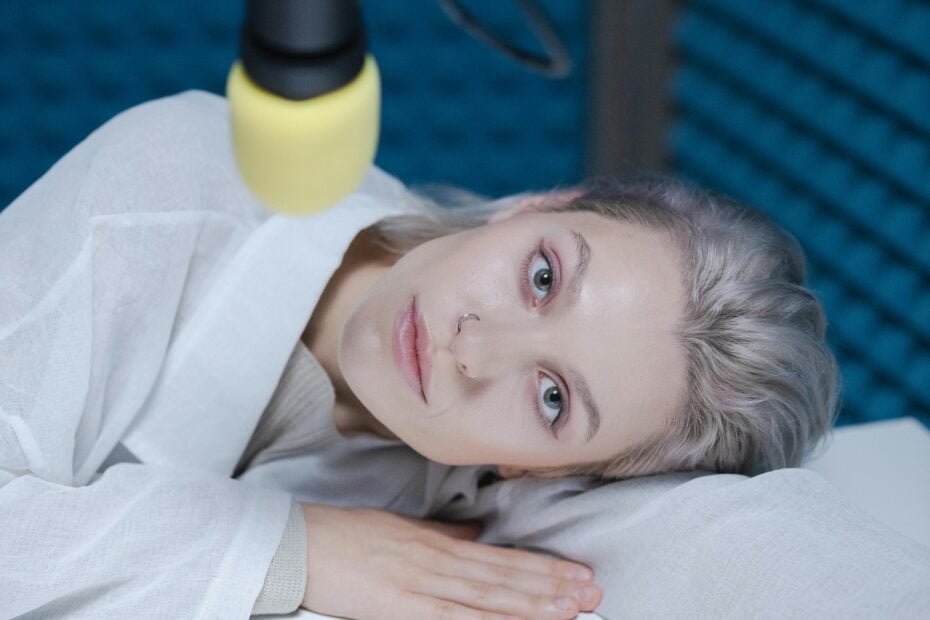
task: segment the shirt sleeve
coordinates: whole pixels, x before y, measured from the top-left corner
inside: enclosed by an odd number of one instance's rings
[[[295,499],[291,504],[288,520],[283,536],[272,560],[261,591],[252,610],[252,615],[275,614],[288,614],[298,609],[305,595],[307,561],[307,541],[305,521],[300,505]]]
[[[283,491],[229,478],[224,472],[183,463],[117,463],[99,474],[101,464],[133,425],[160,372],[179,318],[189,311],[188,286],[198,272],[216,262],[248,210],[248,201],[207,199],[202,190],[190,192],[191,184],[202,185],[201,172],[224,181],[222,170],[210,166],[210,146],[226,138],[216,110],[193,114],[203,97],[171,97],[125,111],[88,136],[0,214],[0,617],[167,618],[246,618],[256,602],[287,523],[293,496]],[[204,161],[203,167],[186,176],[176,174],[183,161]],[[178,139],[202,124],[213,129],[188,142]],[[184,441],[184,425],[178,425],[177,441]]]
[[[246,618],[251,612],[284,531],[292,500],[288,493],[191,469],[122,463],[109,467],[100,478],[88,485],[74,488],[29,474],[18,476],[0,468],[0,617],[87,617]]]

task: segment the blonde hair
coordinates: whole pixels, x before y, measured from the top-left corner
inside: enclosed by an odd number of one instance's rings
[[[649,441],[602,461],[533,470],[533,475],[545,477],[583,475],[612,479],[676,470],[707,470],[751,475],[778,468],[798,466],[832,427],[837,411],[841,387],[836,361],[825,341],[827,321],[820,301],[805,285],[805,257],[798,241],[764,214],[723,197],[662,176],[625,178],[599,177],[583,183],[569,201],[536,201],[531,209],[542,212],[588,212],[665,233],[677,251],[687,304],[676,333],[688,367],[685,392],[667,427]],[[486,224],[495,212],[529,196],[524,193],[493,201],[467,191],[445,186],[412,187],[413,213],[383,219],[371,227],[372,240],[388,253],[401,255],[427,240]]]

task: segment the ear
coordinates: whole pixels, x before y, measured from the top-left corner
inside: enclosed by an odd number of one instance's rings
[[[527,194],[521,199],[514,204],[497,212],[489,218],[488,223],[493,223],[507,219],[518,213],[535,210],[545,207],[557,206],[570,201],[582,195],[583,191],[579,189],[570,189],[568,190]]]
[[[507,479],[518,478],[523,477],[529,474],[528,470],[521,469],[509,466],[497,466],[498,473],[502,478]]]

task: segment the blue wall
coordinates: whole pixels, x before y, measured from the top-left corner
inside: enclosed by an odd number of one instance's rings
[[[441,181],[495,195],[580,181],[583,171],[586,90],[587,2],[543,1],[543,5],[570,49],[577,68],[569,77],[554,80],[530,72],[468,35],[448,18],[435,0],[369,1],[362,3],[372,49],[380,66],[383,84],[382,132],[377,164],[408,183]],[[5,206],[68,150],[114,114],[140,102],[194,88],[223,93],[227,71],[235,56],[245,0],[207,0],[195,2],[176,0],[3,0],[0,4],[0,130],[0,207]],[[534,40],[513,2],[466,2],[495,27],[532,49]]]
[[[677,116],[669,145],[678,172],[762,208],[800,239],[810,261],[810,283],[824,301],[830,323],[829,338],[839,358],[846,387],[840,424],[912,415],[930,426],[930,2],[895,0],[692,0],[683,11],[674,36],[682,64],[670,89]]]
[[[911,0],[691,0],[683,3],[673,42],[680,64],[668,89],[675,116],[668,145],[676,172],[761,208],[800,239],[810,259],[810,283],[824,301],[830,321],[829,339],[839,358],[845,384],[842,424],[912,414],[930,425],[930,2]],[[382,69],[384,99],[378,164],[408,183],[443,181],[495,196],[579,181],[584,171],[589,1],[549,0],[542,2],[569,46],[577,67],[570,77],[554,81],[529,72],[467,35],[447,18],[434,0],[369,0],[363,3],[372,47]],[[0,205],[5,205],[93,129],[129,105],[195,87],[222,94],[227,70],[235,56],[243,3],[236,0],[185,2],[178,0],[3,0],[0,9]],[[492,24],[528,46],[533,42],[513,2],[465,2],[485,14]]]

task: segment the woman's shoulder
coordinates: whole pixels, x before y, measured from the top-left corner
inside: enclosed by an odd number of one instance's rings
[[[85,142],[98,144],[84,182],[85,191],[93,197],[95,185],[104,185],[100,192],[110,196],[120,195],[128,198],[97,205],[94,211],[105,210],[127,212],[208,211],[257,222],[267,217],[267,211],[251,194],[237,172],[230,133],[228,107],[225,98],[205,91],[191,90],[136,105],[116,115],[92,133]]]

